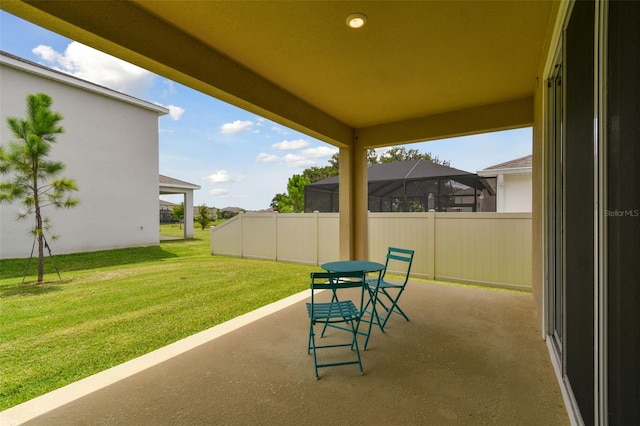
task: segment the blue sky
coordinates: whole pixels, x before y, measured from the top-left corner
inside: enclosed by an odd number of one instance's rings
[[[34,62],[69,73],[84,79],[169,108],[170,114],[159,119],[159,169],[161,174],[200,185],[202,189],[195,192],[194,203],[221,208],[231,206],[254,210],[267,209],[275,194],[286,192],[287,179],[309,167],[326,165],[337,148],[191,89],[39,27],[0,10],[0,49]],[[407,145],[407,149],[416,149],[422,153],[430,153],[442,160],[449,160],[453,167],[473,173],[496,164],[531,154],[532,138],[531,128],[514,130]],[[179,202],[182,198],[162,197],[170,201]]]

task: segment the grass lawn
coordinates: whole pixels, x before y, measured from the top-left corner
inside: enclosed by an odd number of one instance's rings
[[[183,238],[184,234],[184,228],[182,224],[174,223],[176,224],[164,224],[160,226],[160,236],[162,237]],[[200,238],[200,235],[207,234],[209,233],[209,230],[202,231],[201,226],[195,222],[194,227],[194,237]],[[208,227],[218,225],[226,220],[222,219],[213,222],[208,225]],[[209,236],[207,235],[202,238],[206,238],[208,240]]]
[[[164,242],[158,247],[124,249],[72,255],[56,255],[53,259],[63,279],[59,281],[49,257],[47,260],[45,284],[34,285],[36,264],[32,263],[26,285],[21,284],[27,259],[0,259],[0,411],[136,357],[270,303],[308,288],[309,272],[319,269],[313,266],[215,256],[209,255],[209,233],[196,226],[193,240]]]

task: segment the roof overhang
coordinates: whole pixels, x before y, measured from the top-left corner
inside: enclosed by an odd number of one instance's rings
[[[368,148],[529,126],[533,124],[533,97],[559,1],[433,1],[425,2],[399,1],[235,2],[219,1],[174,2],[158,1],[29,1],[3,0],[0,5],[4,10],[222,100],[332,144]],[[344,19],[355,11],[368,15],[367,25],[359,30],[349,29]]]
[[[481,170],[477,172],[478,175],[484,177],[494,177],[500,175],[505,175],[528,174],[532,174],[532,167],[519,167],[517,168],[513,168],[491,169]]]
[[[161,195],[178,194],[182,194],[191,193],[195,190],[201,189],[201,186],[166,176],[163,175],[159,175],[159,192]]]

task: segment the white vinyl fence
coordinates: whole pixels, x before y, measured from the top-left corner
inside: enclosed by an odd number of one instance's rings
[[[494,286],[531,291],[531,213],[428,213],[369,213],[369,260],[384,263],[387,247],[392,246],[415,250],[411,276],[422,278]],[[281,261],[317,265],[339,259],[339,213],[305,213],[295,214],[243,213],[211,229],[211,254]]]

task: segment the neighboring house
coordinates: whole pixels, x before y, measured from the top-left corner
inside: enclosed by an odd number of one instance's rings
[[[488,178],[495,178],[496,186],[496,212],[532,212],[532,154],[524,157],[519,158],[492,166],[477,172],[477,175]]]
[[[373,212],[422,212],[427,211],[450,212],[474,212],[481,211],[488,212],[495,211],[493,185],[475,174],[421,159],[373,164],[367,168],[368,190],[368,211]],[[339,176],[332,176],[305,186],[304,192],[305,212],[339,212]]]
[[[165,200],[159,199],[159,219],[161,224],[166,223],[177,223],[178,219],[172,214],[173,208],[176,204],[170,202]]]
[[[45,207],[44,215],[51,218],[54,233],[60,237],[54,241],[46,234],[53,254],[57,254],[159,244],[158,189],[158,118],[169,112],[164,108],[91,83],[0,51],[0,121],[0,144],[4,145],[14,139],[6,124],[7,117],[25,118],[26,114],[26,99],[29,94],[46,93],[53,98],[52,110],[62,114],[65,133],[59,135],[50,153],[50,159],[63,162],[67,167],[62,175],[76,180],[80,190],[73,195],[81,201],[76,208],[57,210]],[[0,203],[0,258],[17,258],[30,256],[34,238],[30,231],[33,227],[32,220],[15,221],[21,203]]]

